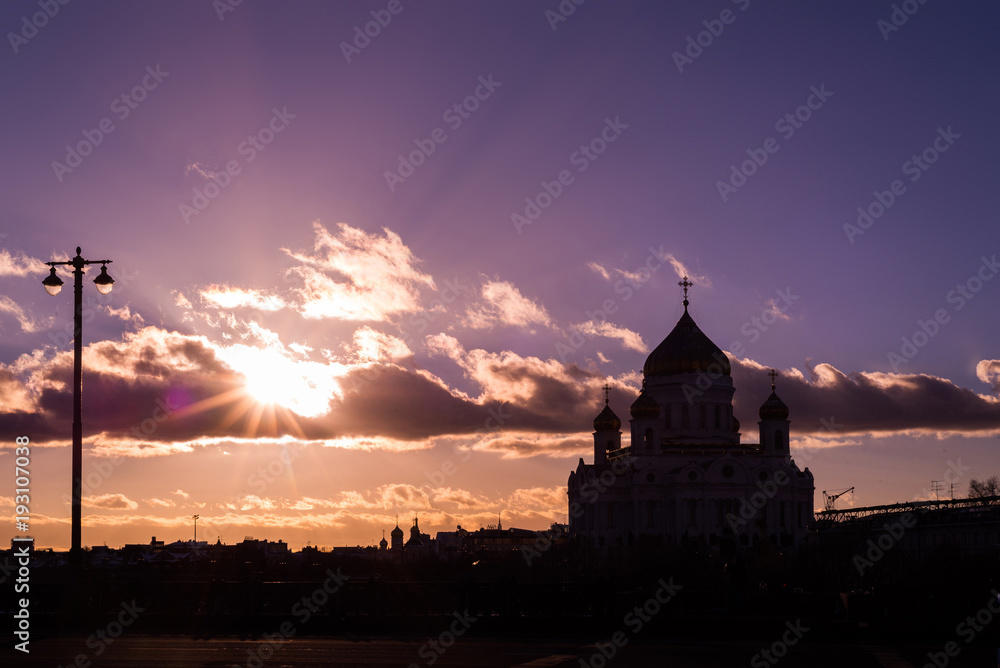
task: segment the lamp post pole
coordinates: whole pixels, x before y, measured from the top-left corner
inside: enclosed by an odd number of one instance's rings
[[[46,263],[50,268],[50,275],[42,282],[47,292],[54,296],[60,291],[63,283],[57,276],[55,266],[72,266],[74,282],[74,359],[72,451],[72,502],[70,558],[74,561],[79,561],[82,556],[82,392],[82,281],[85,266],[92,264],[102,264],[101,273],[95,281],[100,294],[108,294],[111,290],[114,280],[107,274],[106,265],[112,260],[99,260],[89,261],[82,258],[81,248],[77,247],[75,257],[68,261],[59,262],[55,261]]]

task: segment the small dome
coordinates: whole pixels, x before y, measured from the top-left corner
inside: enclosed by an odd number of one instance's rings
[[[398,527],[398,522],[396,526],[389,534],[394,538],[402,538],[404,534],[403,530]]]
[[[388,541],[383,537],[379,543],[380,548],[385,549],[388,545]]]
[[[635,401],[630,408],[630,413],[633,419],[654,419],[659,417],[660,413],[660,407],[652,397],[643,390]]]
[[[606,405],[599,415],[594,420],[594,430],[598,432],[605,431],[618,431],[621,427],[621,421],[615,413],[611,410],[607,402]]]
[[[789,413],[788,407],[784,403],[776,394],[772,388],[772,393],[768,398],[761,406],[759,410],[759,416],[761,420],[787,420]]]
[[[667,376],[678,374],[704,372],[714,376],[731,376],[731,366],[727,357],[700,329],[688,313],[685,305],[685,312],[667,337],[648,355],[643,368],[644,377]]]

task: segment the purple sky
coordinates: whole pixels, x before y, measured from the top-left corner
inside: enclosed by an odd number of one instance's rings
[[[477,528],[503,511],[506,524],[537,529],[565,519],[565,482],[578,457],[591,458],[590,422],[601,406],[600,385],[612,383],[612,407],[624,418],[639,386],[642,362],[682,314],[679,275],[694,279],[691,313],[705,333],[733,358],[736,408],[746,442],[756,442],[756,410],[769,391],[766,369],[779,369],[778,391],[790,408],[793,455],[814,472],[818,492],[856,486],[855,506],[927,498],[931,480],[954,481],[963,495],[971,478],[996,474],[1000,427],[998,313],[997,134],[1000,9],[989,3],[586,2],[563,18],[559,2],[246,2],[231,8],[220,2],[70,3],[49,18],[35,1],[0,6],[4,34],[0,252],[0,466],[12,467],[15,436],[31,438],[33,531],[42,545],[68,545],[71,294],[45,295],[43,260],[66,260],[79,244],[88,258],[110,258],[116,289],[102,300],[87,279],[85,410],[85,545],[189,537],[191,514],[201,513],[199,536],[286,538],[293,546],[368,543],[417,514],[425,531]],[[12,514],[11,476],[4,475],[0,501]]]

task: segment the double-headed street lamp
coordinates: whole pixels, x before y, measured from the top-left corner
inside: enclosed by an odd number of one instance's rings
[[[75,257],[68,261],[44,263],[50,266],[50,275],[42,281],[48,294],[55,296],[60,292],[63,282],[56,274],[56,266],[65,265],[73,268],[74,286],[74,371],[73,391],[74,409],[72,457],[72,532],[70,557],[78,559],[81,555],[82,512],[81,508],[82,486],[82,301],[82,280],[84,267],[93,264],[102,264],[101,272],[94,281],[100,293],[106,295],[111,291],[114,280],[106,271],[106,264],[112,260],[84,260],[81,256],[81,248],[77,247]]]

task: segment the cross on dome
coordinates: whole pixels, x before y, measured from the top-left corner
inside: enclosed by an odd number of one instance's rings
[[[688,297],[688,288],[694,285],[688,278],[687,276],[684,276],[682,281],[677,284],[683,288],[684,296],[683,304],[686,309],[689,304]]]
[[[773,369],[771,369],[769,373],[766,375],[770,376],[771,380],[771,386],[772,392],[775,388],[775,378],[779,375],[777,371]]]

